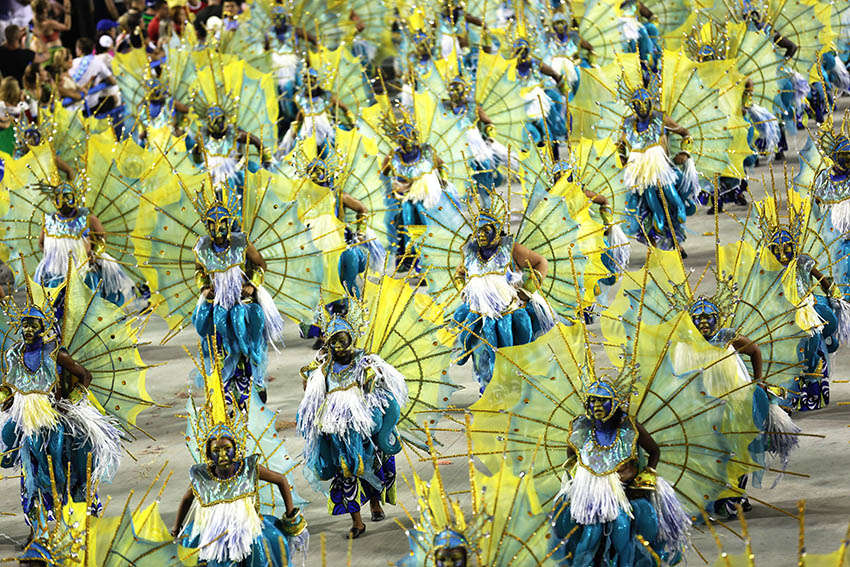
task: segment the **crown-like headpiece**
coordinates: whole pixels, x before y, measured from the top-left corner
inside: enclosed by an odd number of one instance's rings
[[[324,337],[328,338],[339,332],[346,332],[350,334],[352,339],[352,344],[356,344],[365,333],[369,325],[368,310],[364,301],[354,295],[346,294],[345,301],[346,308],[341,312],[328,310],[324,305],[328,302],[322,301],[318,313],[318,325],[321,329]]]
[[[207,370],[203,357],[198,361],[186,350],[203,379],[205,391],[205,404],[200,408],[195,407],[194,401],[190,398],[193,410],[190,425],[198,453],[205,463],[210,464],[206,445],[212,440],[226,438],[233,440],[236,448],[237,458],[242,458],[246,447],[248,427],[248,411],[241,411],[232,404],[228,405],[225,393],[222,372],[224,357],[214,336],[206,340],[209,350],[210,368]]]
[[[685,39],[685,46],[690,58],[698,62],[718,60],[723,60],[727,58],[729,46],[729,37],[725,26],[717,22],[711,21],[698,26],[693,26]]]
[[[191,106],[198,117],[205,123],[210,124],[213,120],[223,117],[228,124],[233,125],[237,124],[239,101],[238,96],[234,97],[228,92],[223,92],[223,86],[219,84],[219,81],[215,81],[214,95],[210,100],[202,89],[195,90],[191,97]]]
[[[317,151],[317,146],[312,137],[298,142],[291,158],[291,162],[296,172],[299,177],[308,179],[315,184],[326,187],[337,187],[337,181],[346,170],[348,164],[340,153],[333,150],[327,150]]]
[[[800,197],[794,190],[786,190],[788,215],[786,219],[782,219],[779,213],[778,197],[768,197],[754,204],[758,225],[762,234],[762,241],[766,244],[775,243],[780,244],[793,243],[799,251],[806,229],[811,201]]]
[[[495,225],[502,233],[509,234],[511,229],[510,224],[510,209],[505,199],[495,190],[486,190],[489,196],[490,206],[488,207],[482,202],[478,190],[474,189],[468,192],[467,200],[467,216],[470,227],[474,230],[479,227],[489,224]]]
[[[673,289],[666,294],[671,305],[676,311],[685,312],[692,316],[705,314],[714,315],[717,319],[718,328],[723,328],[734,314],[735,307],[739,298],[737,294],[738,289],[733,276],[723,273],[715,274],[716,290],[714,294],[710,296],[701,295],[694,297],[686,278],[680,283],[669,282]]]
[[[10,294],[0,301],[0,305],[10,324],[11,332],[19,332],[24,318],[35,318],[42,321],[44,331],[43,342],[49,343],[58,338],[57,320],[53,304],[54,298],[41,286],[31,280],[30,276],[26,272],[23,256],[21,255],[21,266],[24,273],[24,279],[26,291],[26,297],[25,304],[19,308]]]
[[[815,141],[816,147],[823,158],[833,164],[835,163],[837,154],[842,153],[850,153],[850,109],[846,109],[843,117],[841,125],[836,133],[834,129],[834,121],[832,113],[826,113],[826,118],[821,125],[817,136],[811,136]]]
[[[400,106],[394,106],[383,113],[380,120],[381,126],[388,137],[395,141],[411,140],[419,143],[419,132],[416,126],[414,117],[404,108]]]
[[[56,182],[52,182],[45,180],[41,180],[27,186],[31,189],[39,192],[51,199],[56,197],[61,194],[70,193],[75,197],[75,201],[81,206],[86,193],[85,188],[81,188],[76,184],[71,182],[59,180]]]
[[[203,182],[191,198],[194,207],[199,217],[204,223],[217,220],[223,217],[229,217],[237,221],[240,217],[241,200],[236,190],[224,181],[214,188],[212,180]]]
[[[639,378],[639,364],[633,362],[633,354],[623,350],[623,364],[616,376],[597,373],[593,356],[588,347],[587,352],[587,361],[579,366],[579,373],[582,386],[578,394],[584,406],[591,397],[612,399],[612,411],[618,407],[627,413],[630,403],[630,399],[636,392],[635,385]]]
[[[634,102],[647,100],[651,100],[654,108],[660,108],[661,104],[661,86],[659,74],[654,73],[650,73],[646,85],[641,85],[634,87],[630,84],[626,71],[622,68],[620,77],[618,80],[617,90],[619,98],[625,103],[631,107]]]

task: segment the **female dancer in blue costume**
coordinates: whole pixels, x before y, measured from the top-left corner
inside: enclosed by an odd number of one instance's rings
[[[441,105],[446,113],[455,119],[455,127],[464,132],[469,154],[468,161],[479,196],[485,209],[489,206],[489,195],[502,181],[502,177],[497,168],[499,164],[507,162],[508,153],[506,148],[493,140],[494,128],[491,120],[480,106],[469,95],[470,86],[462,75],[458,75],[449,82],[448,87],[449,98],[441,101]],[[483,127],[486,139],[478,128],[479,122]]]
[[[789,266],[796,259],[796,272],[794,276],[799,296],[810,300],[809,304],[803,303],[798,309],[814,310],[823,322],[823,326],[801,345],[803,364],[801,375],[798,379],[800,394],[797,404],[799,410],[812,410],[821,408],[829,404],[829,378],[831,374],[830,354],[836,351],[839,346],[838,335],[838,319],[830,301],[833,280],[817,270],[817,262],[806,254],[797,252],[797,240],[789,229],[779,228],[774,230],[767,245],[771,253],[784,266]],[[822,289],[823,295],[814,292],[815,283]]]
[[[20,329],[21,338],[4,352],[6,370],[0,386],[0,449],[3,453],[0,465],[5,468],[21,467],[21,501],[26,523],[33,528],[53,518],[55,481],[56,493],[64,500],[69,493],[74,501],[85,502],[89,483],[111,478],[117,468],[121,452],[120,435],[113,423],[92,407],[87,399],[87,390],[92,378],[90,372],[74,360],[59,344],[61,340],[56,335],[56,319],[48,300],[41,306],[35,305],[28,287],[27,305],[20,311],[7,299],[4,307],[14,328]],[[95,498],[91,511],[97,515],[101,505]],[[89,477],[88,456],[91,452],[91,472]]]
[[[520,37],[513,42],[512,52],[516,62],[516,80],[522,84],[523,90],[522,95],[526,102],[526,130],[532,142],[540,146],[547,139],[553,143],[564,141],[568,134],[568,127],[565,100],[559,89],[563,86],[564,77],[549,66],[531,55],[531,48],[527,39]],[[543,88],[544,75],[550,77],[559,88]]]
[[[350,514],[352,526],[346,536],[352,540],[359,537],[367,530],[361,516],[361,506],[369,501],[372,521],[381,521],[386,517],[380,505],[382,501],[395,504],[395,455],[402,449],[396,428],[401,410],[408,402],[408,392],[404,377],[381,357],[356,348],[355,344],[363,327],[362,307],[355,298],[348,297],[349,308],[346,315],[330,314],[322,310],[325,345],[311,364],[301,370],[305,393],[298,410],[297,425],[299,433],[305,440],[305,473],[324,481],[331,480],[328,509],[332,515]]]
[[[118,262],[104,250],[106,234],[100,220],[85,207],[79,206],[81,199],[80,191],[70,183],[39,183],[34,188],[51,197],[56,211],[48,215],[44,215],[42,232],[39,237],[39,244],[45,254],[35,270],[34,278],[36,282],[47,287],[58,287],[65,281],[70,260],[86,273],[86,283],[106,299],[118,305],[122,305],[131,299],[134,284]]]
[[[552,17],[551,31],[548,35],[548,40],[545,45],[547,57],[553,70],[564,78],[569,88],[571,98],[579,88],[581,76],[580,66],[589,66],[586,60],[580,58],[580,49],[584,49],[592,54],[594,49],[587,41],[581,38],[577,29],[571,29],[570,15],[558,10]]]
[[[231,116],[235,111],[226,105],[214,104],[205,107],[197,98],[195,112],[202,118],[200,129],[197,133],[197,139],[187,139],[187,149],[191,150],[194,162],[200,168],[209,172],[217,186],[226,181],[241,191],[244,181],[243,162],[248,144],[253,145],[261,153],[264,163],[269,161],[270,157],[264,153],[262,141],[254,135],[236,128],[231,122]],[[250,163],[248,167],[254,167]]]
[[[314,136],[317,144],[320,149],[319,156],[327,156],[334,146],[335,134],[335,114],[342,113],[350,125],[354,122],[354,116],[348,108],[338,100],[335,94],[322,88],[318,71],[312,68],[305,69],[302,88],[295,94],[294,99],[297,110],[296,118],[291,124],[281,144],[282,148],[287,151],[293,147],[296,142]]]
[[[189,469],[190,486],[180,504],[172,533],[174,538],[182,537],[182,546],[198,549],[198,558],[209,567],[296,567],[295,551],[301,549],[305,555],[308,540],[307,525],[299,509],[294,507],[290,486],[284,475],[260,465],[260,454],[245,455],[247,430],[246,415],[226,404],[218,368],[210,374],[204,373],[208,404],[199,412],[192,428],[204,460]],[[285,510],[280,519],[259,513],[261,503],[257,486],[260,481],[277,486],[284,501]],[[192,519],[184,526],[187,515]]]
[[[408,117],[397,120],[385,116],[383,125],[388,135],[397,145],[384,160],[382,167],[382,174],[390,179],[391,190],[387,201],[397,203],[397,207],[388,207],[401,211],[388,219],[388,232],[397,236],[396,262],[400,270],[410,270],[417,264],[418,252],[413,246],[410,231],[410,227],[426,225],[427,210],[438,206],[448,198],[443,191],[445,182],[440,172],[444,163],[429,144],[421,143],[418,138],[419,134],[415,126]]]
[[[138,120],[140,129],[138,136],[140,142],[143,146],[147,139],[148,129],[165,127],[176,128],[176,113],[188,114],[191,110],[185,104],[169,96],[168,89],[159,78],[153,77],[145,81],[145,88],[147,96],[139,113]]]
[[[629,392],[606,380],[598,379],[582,387],[581,396],[585,404],[586,415],[580,415],[572,421],[567,439],[570,457],[567,463],[568,470],[555,509],[554,532],[559,539],[566,538],[565,550],[571,556],[563,565],[573,567],[590,567],[601,564],[628,567],[654,564],[636,535],[640,535],[665,564],[674,565],[679,562],[688,540],[690,521],[670,484],[656,473],[655,469],[661,457],[661,450],[642,424],[627,414]]]
[[[475,376],[483,393],[492,376],[495,362],[495,352],[498,348],[530,343],[533,339],[549,330],[554,323],[551,311],[536,291],[548,270],[548,260],[535,252],[515,242],[506,230],[507,208],[503,206],[504,218],[485,212],[480,212],[474,222],[475,232],[463,245],[463,263],[457,270],[456,278],[463,283],[461,298],[463,302],[453,316],[454,323],[460,327],[458,342],[462,350],[462,356],[458,363],[462,365],[471,357]]]
[[[298,54],[298,40],[303,39],[313,44],[316,44],[315,38],[290,23],[286,7],[281,5],[273,5],[273,20],[272,35],[266,38],[266,49],[270,54],[277,87],[277,93],[279,97],[280,113],[278,123],[278,133],[281,138],[296,117],[298,110],[295,103],[295,96],[299,81],[299,75],[301,68],[301,59]]]
[[[812,186],[812,193],[820,215],[829,217],[821,226],[835,231],[843,237],[837,238],[835,234],[821,234],[825,241],[832,243],[833,257],[835,261],[833,268],[835,282],[844,298],[850,300],[850,136],[850,119],[845,117],[841,133],[833,134],[831,120],[826,121],[829,127],[822,130],[817,146],[823,157],[828,158],[832,165],[821,170],[816,176]],[[850,330],[839,333],[847,336]]]
[[[622,78],[619,89],[621,98],[628,102],[633,113],[624,120],[619,144],[621,159],[624,164],[624,182],[629,191],[626,204],[627,232],[642,242],[665,249],[677,248],[682,251],[681,244],[686,237],[684,224],[687,215],[695,212],[696,204],[691,200],[698,184],[695,172],[684,171],[676,166],[688,163],[688,154],[682,150],[671,162],[668,155],[666,134],[668,130],[690,140],[689,131],[655,108],[659,101],[657,77],[652,75],[648,88],[640,87],[632,90]]]
[[[228,201],[216,199],[208,202],[201,193],[196,197],[195,206],[209,234],[201,237],[195,247],[195,276],[200,298],[191,318],[199,335],[203,338],[205,357],[209,356],[210,340],[214,335],[225,356],[223,366],[225,390],[235,404],[242,406],[249,397],[252,385],[257,387],[261,400],[265,401],[266,393],[265,379],[268,344],[282,340],[283,322],[271,296],[263,286],[264,274],[267,266],[261,255],[240,230],[236,216],[237,198],[225,188],[223,191],[231,196]]]

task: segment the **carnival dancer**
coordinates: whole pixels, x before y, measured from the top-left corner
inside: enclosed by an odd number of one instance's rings
[[[123,305],[132,299],[134,283],[115,259],[105,251],[106,232],[97,216],[81,205],[84,193],[76,184],[65,182],[54,183],[42,181],[35,184],[33,188],[51,199],[57,211],[44,215],[39,244],[45,254],[35,270],[34,278],[39,284],[49,287],[57,287],[64,282],[68,274],[69,262],[86,273],[86,280],[92,289],[97,289],[103,297],[118,305]]]
[[[690,133],[660,111],[660,86],[656,75],[652,74],[646,86],[631,87],[624,75],[620,80],[618,90],[621,98],[628,103],[632,113],[623,121],[619,148],[624,167],[624,182],[629,191],[627,199],[626,210],[628,221],[627,232],[646,244],[668,249],[676,248],[682,250],[681,245],[686,237],[684,224],[689,209],[694,207],[691,197],[698,186],[697,174],[689,154],[685,149],[689,147]],[[683,137],[682,150],[671,161],[668,153],[667,130]]]
[[[381,502],[395,504],[395,456],[402,448],[396,428],[401,410],[408,404],[408,391],[404,376],[379,356],[357,348],[357,342],[365,328],[367,315],[357,297],[347,296],[348,311],[344,314],[330,314],[321,307],[320,318],[325,344],[311,364],[301,370],[305,393],[298,409],[297,426],[299,433],[305,440],[305,473],[324,481],[331,481],[327,511],[333,515],[350,514],[353,524],[345,537],[356,540],[367,531],[361,515],[361,507],[369,501],[372,521],[382,521],[385,517]]]
[[[284,474],[263,467],[260,454],[246,455],[248,429],[247,414],[236,406],[227,404],[223,379],[223,358],[214,344],[210,347],[213,359],[211,370],[207,371],[204,364],[197,365],[204,378],[206,404],[196,412],[191,427],[202,461],[189,469],[190,486],[180,504],[172,533],[173,537],[182,539],[183,546],[198,549],[198,558],[211,567],[295,567],[297,550],[306,555],[309,536],[306,521],[298,508],[294,506],[290,486]],[[258,487],[261,481],[277,487],[286,508],[280,518],[260,513],[260,498]]]
[[[197,213],[204,223],[208,234],[200,237],[193,250],[195,255],[195,277],[200,296],[191,319],[199,335],[205,338],[205,353],[210,339],[215,336],[224,356],[223,366],[225,391],[235,405],[243,406],[250,397],[253,386],[258,389],[261,400],[265,401],[267,353],[270,344],[282,341],[283,320],[270,294],[263,286],[266,262],[241,229],[238,206],[239,200],[234,189],[224,183],[214,192],[204,183],[197,192],[193,201]],[[223,194],[224,198],[218,198],[217,193]]]

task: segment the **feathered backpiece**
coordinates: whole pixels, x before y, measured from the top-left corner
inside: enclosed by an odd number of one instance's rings
[[[837,153],[850,153],[850,109],[846,109],[840,127],[837,133],[834,129],[834,121],[832,112],[826,113],[826,118],[819,128],[818,134],[811,136],[821,156],[830,163],[835,164]]]
[[[352,344],[356,344],[360,338],[364,336],[369,326],[368,311],[365,301],[353,295],[346,294],[345,299],[346,308],[342,313],[327,310],[325,306],[329,302],[321,300],[317,318],[318,325],[321,329],[324,337],[330,337],[337,332],[346,332],[350,334],[352,339]]]
[[[700,62],[726,59],[729,47],[729,37],[725,25],[718,22],[713,21],[693,26],[685,38],[685,45],[688,55],[694,60]]]
[[[661,106],[662,88],[660,75],[656,73],[650,73],[646,85],[632,86],[629,80],[625,69],[621,69],[621,74],[618,80],[617,89],[618,97],[631,109],[635,103],[640,102],[651,101],[654,108],[659,109]]]
[[[225,182],[219,183],[216,187],[211,178],[201,183],[199,187],[190,193],[194,208],[200,218],[204,223],[226,217],[236,220],[241,219],[241,198],[235,189]]]
[[[24,305],[20,307],[15,303],[12,296],[8,295],[0,302],[0,306],[8,319],[11,332],[15,333],[20,331],[22,323],[25,318],[35,318],[41,321],[44,329],[43,342],[48,343],[52,342],[58,338],[57,319],[53,304],[53,298],[40,286],[32,281],[25,268],[23,257],[21,255],[21,268],[24,272],[24,277],[26,292],[26,299]]]
[[[225,395],[222,373],[223,360],[224,356],[214,336],[209,339],[210,367],[207,368],[202,355],[197,361],[186,348],[186,351],[204,380],[205,402],[201,408],[196,408],[194,400],[190,398],[193,410],[194,419],[190,419],[190,426],[198,452],[206,464],[211,465],[207,449],[209,441],[228,437],[235,443],[237,459],[243,459],[247,441],[248,427],[248,412],[240,410],[233,406],[228,406]],[[199,344],[199,353],[202,351]]]
[[[690,316],[705,315],[711,315],[717,318],[717,328],[724,328],[734,315],[736,303],[739,299],[737,285],[734,281],[734,275],[715,274],[716,290],[714,294],[710,296],[700,295],[694,296],[686,277],[681,283],[669,282],[673,290],[666,293],[671,306],[678,312],[687,312]]]

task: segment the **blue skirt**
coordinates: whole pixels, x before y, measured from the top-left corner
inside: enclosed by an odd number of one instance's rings
[[[239,562],[231,561],[220,562],[211,560],[206,563],[207,567],[288,567],[293,564],[291,560],[290,544],[282,529],[280,519],[269,515],[262,515],[262,532],[253,542],[251,555]],[[182,546],[194,549],[200,546],[199,537],[191,538],[187,536],[183,538]],[[191,533],[192,522],[183,529],[187,533]]]

